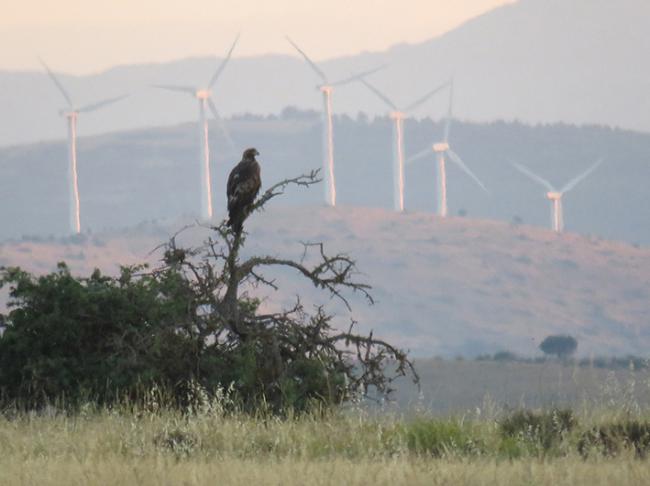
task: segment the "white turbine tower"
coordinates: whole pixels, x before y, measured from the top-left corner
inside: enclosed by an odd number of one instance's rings
[[[519,171],[535,182],[547,189],[546,197],[551,201],[551,226],[554,231],[560,233],[563,231],[564,223],[563,215],[562,196],[574,188],[591,174],[604,160],[600,158],[598,161],[581,174],[571,180],[560,190],[556,190],[549,181],[532,172],[531,170],[519,164],[513,163],[512,165]]]
[[[239,39],[238,34],[226,55],[204,89],[191,86],[167,85],[154,85],[155,87],[171,91],[185,93],[197,99],[199,108],[200,165],[201,175],[200,180],[201,188],[200,192],[201,198],[201,219],[210,220],[213,214],[212,191],[212,184],[210,170],[210,157],[208,133],[208,121],[206,113],[210,109],[232,151],[235,152],[234,144],[218,112],[211,95],[211,91],[228,63]]]
[[[91,112],[118,101],[126,97],[126,95],[103,100],[77,108],[74,104],[70,95],[66,90],[63,85],[53,72],[42,59],[39,59],[49,76],[66,101],[67,106],[60,110],[60,114],[66,117],[68,129],[68,148],[69,162],[68,171],[69,193],[69,228],[72,233],[77,234],[81,233],[80,216],[80,202],[78,178],[77,165],[77,150],[76,146],[77,134],[77,122],[79,114]]]
[[[389,115],[394,122],[393,135],[394,135],[393,150],[393,197],[394,209],[400,212],[404,210],[404,137],[403,124],[407,114],[420,106],[430,98],[448,85],[448,81],[432,90],[406,107],[400,108],[389,98],[375,87],[362,78],[361,82],[381,99],[387,106],[393,110]]]
[[[452,162],[453,162],[471,178],[487,193],[489,193],[482,181],[475,175],[463,161],[460,156],[451,149],[448,141],[452,117],[453,97],[453,80],[449,82],[449,105],[444,127],[444,133],[442,141],[432,144],[432,146],[416,154],[407,160],[409,164],[432,154],[433,152],[437,157],[437,181],[438,185],[437,198],[437,214],[441,217],[447,217],[448,213],[447,198],[446,154]]]
[[[289,43],[298,51],[308,64],[321,79],[324,82],[316,87],[323,93],[323,141],[322,145],[323,153],[323,171],[325,179],[325,203],[330,206],[336,206],[336,189],[334,163],[333,130],[332,111],[332,93],[335,86],[341,86],[363,78],[383,68],[383,66],[370,70],[355,74],[351,76],[335,82],[329,82],[328,78],[324,72],[309,58],[305,52],[301,49],[288,37],[286,37]]]

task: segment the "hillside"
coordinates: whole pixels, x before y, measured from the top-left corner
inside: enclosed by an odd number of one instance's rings
[[[373,81],[400,105],[407,104],[454,73],[456,81],[456,112],[459,118],[477,121],[520,120],[528,123],[553,122],[608,125],[650,132],[650,99],[646,95],[650,69],[644,60],[650,57],[650,3],[644,0],[521,0],[471,20],[444,35],[416,45],[398,45],[389,50],[327,60],[320,65],[334,79],[384,64],[389,67],[373,76]],[[102,98],[132,93],[129,99],[80,119],[80,135],[172,124],[196,119],[196,101],[184,95],[177,95],[150,88],[154,84],[180,84],[198,86],[207,82],[216,66],[215,58],[191,58],[168,63],[121,66],[89,76],[62,76],[63,82],[80,105]],[[320,110],[320,97],[314,87],[318,79],[298,56],[271,55],[237,58],[237,53],[216,88],[215,99],[223,113],[278,113],[287,105]],[[0,72],[0,145],[9,145],[62,137],[65,133],[64,121],[57,115],[62,105],[61,97],[44,72]],[[337,89],[334,102],[336,111],[352,114],[362,111],[374,114],[386,112],[386,107],[359,84]],[[445,110],[441,99],[424,105],[415,115],[439,117]],[[225,51],[226,46],[214,46],[215,53]]]
[[[302,253],[301,241],[324,241],[330,252],[343,251],[357,257],[362,278],[373,284],[377,304],[368,308],[361,299],[352,298],[354,311],[351,316],[335,301],[327,304],[337,313],[337,324],[346,327],[353,316],[364,330],[374,329],[377,334],[395,341],[421,356],[466,354],[470,355],[507,349],[531,356],[545,335],[567,332],[578,337],[580,354],[645,354],[650,344],[650,250],[573,234],[558,235],[540,228],[465,218],[437,219],[426,213],[395,214],[381,209],[300,207],[275,207],[252,217],[246,251],[298,258]],[[115,272],[117,262],[128,263],[157,259],[148,252],[182,225],[180,221],[166,227],[150,224],[119,232],[97,234],[80,244],[60,240],[49,242],[22,241],[7,242],[0,246],[0,265],[20,265],[39,272],[54,268],[55,261],[67,259],[75,271],[89,272],[94,265]],[[283,292],[261,294],[268,309],[289,305],[299,292],[308,304],[327,303],[327,297],[297,284],[293,275],[275,274]],[[207,235],[204,229],[196,228],[181,235],[180,242],[197,242]]]
[[[650,193],[646,187],[650,176],[650,135],[598,127],[577,127],[564,125],[528,126],[517,123],[453,123],[450,143],[491,191],[487,196],[451,162],[448,166],[448,202],[451,214],[509,222],[515,220],[543,227],[549,226],[549,205],[542,189],[511,168],[510,161],[523,163],[559,187],[602,157],[606,161],[592,176],[564,198],[566,230],[636,244],[650,245]],[[78,151],[82,230],[95,232],[136,225],[147,220],[167,220],[198,213],[198,160],[196,127],[192,123],[173,127],[125,132],[80,139]],[[61,235],[67,231],[67,158],[64,141],[0,149],[0,240],[25,235]],[[391,124],[389,119],[339,116],[335,118],[335,155],[338,202],[343,205],[382,208],[392,208]],[[236,147],[255,146],[260,151],[265,185],[321,166],[321,137],[319,116],[313,112],[287,110],[279,117],[237,117],[229,120]],[[434,157],[430,157],[405,167],[405,201],[407,210],[435,212],[436,181]],[[223,189],[228,171],[242,155],[225,149],[224,140],[213,125],[210,140],[215,208],[223,205]],[[406,121],[406,156],[422,150],[440,137],[441,125],[428,119]],[[321,188],[306,192],[291,192],[283,202],[294,205],[321,203]]]

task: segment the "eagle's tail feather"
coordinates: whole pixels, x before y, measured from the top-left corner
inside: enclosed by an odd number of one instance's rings
[[[226,225],[230,226],[235,233],[240,233],[243,229],[243,224],[250,214],[252,209],[250,206],[246,206],[239,211],[235,211],[229,212],[229,218]]]
[[[240,233],[243,229],[243,222],[244,218],[240,217],[243,215],[234,214],[230,214],[228,219],[227,224],[235,233]]]

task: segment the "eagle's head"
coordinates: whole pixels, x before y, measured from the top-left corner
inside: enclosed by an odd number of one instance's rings
[[[255,157],[260,154],[259,153],[255,148],[247,148],[243,153],[243,159],[246,160],[255,160]]]

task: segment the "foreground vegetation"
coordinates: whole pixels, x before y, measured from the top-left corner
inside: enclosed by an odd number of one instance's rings
[[[273,415],[225,412],[223,397],[186,411],[158,409],[155,399],[144,407],[95,408],[89,404],[76,414],[60,413],[53,406],[36,414],[7,410],[0,418],[0,484],[356,484],[646,484],[650,466],[644,455],[650,443],[649,426],[642,416],[634,419],[609,413],[577,417],[568,411],[502,413],[494,417],[479,416],[437,419],[422,415],[407,417],[368,414],[360,409],[315,413],[281,419]],[[609,442],[597,439],[601,433],[608,434]],[[643,432],[635,440],[633,429]]]

